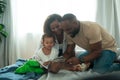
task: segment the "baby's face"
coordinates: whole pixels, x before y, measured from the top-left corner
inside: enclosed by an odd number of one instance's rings
[[[46,37],[45,39],[44,37],[43,43],[44,47],[48,49],[51,49],[54,45],[54,39],[51,37]]]

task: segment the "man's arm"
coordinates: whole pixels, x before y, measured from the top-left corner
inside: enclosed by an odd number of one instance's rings
[[[63,55],[66,59],[71,58],[69,57],[74,57],[75,55],[75,44],[68,44],[66,49]]]
[[[67,63],[76,64],[83,63],[84,62],[85,63],[90,62],[95,59],[99,57],[101,54],[102,48],[101,41],[90,45],[90,49],[91,49],[90,53],[86,56],[83,57],[79,59],[80,58],[73,57],[67,60]]]
[[[101,55],[102,47],[102,42],[100,40],[99,42],[92,44],[90,44],[90,52],[87,56],[83,57],[83,60],[86,62],[88,62],[93,60],[97,58]]]

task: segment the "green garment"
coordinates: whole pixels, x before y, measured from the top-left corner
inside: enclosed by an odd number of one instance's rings
[[[15,70],[15,73],[20,74],[24,74],[28,72],[34,72],[40,74],[44,73],[45,71],[45,69],[40,67],[40,65],[38,61],[31,59],[32,60],[27,60],[27,62],[23,65],[19,67]]]

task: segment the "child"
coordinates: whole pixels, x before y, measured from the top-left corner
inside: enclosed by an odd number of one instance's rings
[[[32,58],[33,59],[28,60],[25,64],[17,69],[16,69],[15,73],[25,73],[30,72],[43,73],[44,72],[44,68],[47,69],[48,69],[48,65],[52,62],[51,61],[58,57],[58,51],[55,47],[54,49],[55,39],[53,35],[45,34],[42,36],[42,41],[43,47],[39,49],[36,53]]]
[[[54,59],[49,66],[48,69],[49,72],[55,73],[59,72],[59,70],[63,69],[71,71],[84,71],[88,69],[90,65],[90,63],[84,63],[75,65],[73,64],[67,63],[65,62],[65,58],[63,57],[59,57],[55,59]]]
[[[43,42],[42,40],[43,47],[40,49],[38,51],[33,57],[33,59],[37,60],[43,67],[47,68],[50,62],[56,58],[58,57],[58,50],[57,49],[53,47],[55,43],[55,37],[52,35],[44,34],[42,38]]]

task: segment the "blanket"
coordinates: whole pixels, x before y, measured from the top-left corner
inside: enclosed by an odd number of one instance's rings
[[[42,74],[36,74],[38,73],[31,72],[24,74],[15,74],[15,70],[19,67],[23,65],[26,61],[27,60],[22,59],[18,59],[15,64],[13,64],[8,66],[2,67],[4,68],[0,68],[0,80],[29,80],[29,79],[33,80],[37,80],[41,75]]]

